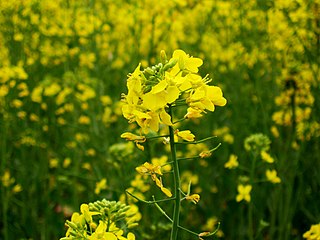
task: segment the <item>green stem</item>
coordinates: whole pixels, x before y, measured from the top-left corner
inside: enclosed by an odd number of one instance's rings
[[[248,236],[250,240],[254,240],[254,236],[253,221],[253,206],[252,201],[250,201],[248,211],[248,225],[249,223],[248,232]],[[253,160],[252,165],[251,163],[250,176],[250,183],[253,188],[254,178],[254,174],[256,162],[257,154],[254,153]]]
[[[196,141],[190,142],[178,142],[175,144],[196,144],[204,142],[210,140],[214,138],[217,138],[217,136],[210,136],[212,137],[207,137],[207,138]],[[217,149],[220,145],[222,144],[218,144]],[[217,150],[215,149],[217,148],[213,149],[213,150]]]
[[[170,143],[171,157],[173,162],[173,166],[174,186],[174,195],[175,199],[174,206],[173,219],[171,235],[170,239],[172,240],[176,240],[178,235],[179,224],[180,210],[180,206],[181,194],[179,190],[180,188],[180,181],[179,168],[178,161],[176,155],[176,151],[174,139],[174,130],[172,126],[169,126]],[[172,108],[170,105],[169,110],[169,114],[172,119]]]

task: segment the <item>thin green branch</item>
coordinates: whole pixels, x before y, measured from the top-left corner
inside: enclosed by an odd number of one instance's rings
[[[163,202],[168,201],[175,200],[175,197],[165,199],[161,199],[156,201],[147,201],[142,199],[138,197],[126,190],[126,193],[130,195],[132,197],[139,201],[143,202],[147,204],[155,204],[159,202]]]
[[[177,142],[174,144],[196,144],[204,142],[210,140],[214,138],[217,138],[217,136],[210,136],[212,137],[208,137],[197,141],[189,142]]]
[[[169,135],[160,135],[158,136],[146,137],[147,140],[157,139],[158,138],[169,137]]]
[[[184,118],[180,118],[182,119],[179,119],[173,122],[173,124],[175,124],[183,121],[187,119]]]

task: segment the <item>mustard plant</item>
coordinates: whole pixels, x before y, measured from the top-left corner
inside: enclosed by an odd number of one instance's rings
[[[184,200],[198,203],[201,195],[191,192],[191,181],[189,185],[188,192],[183,192],[181,188],[180,169],[179,165],[185,160],[190,160],[209,157],[217,147],[202,152],[197,156],[185,158],[177,158],[176,148],[180,145],[189,144],[197,144],[214,138],[214,136],[199,140],[196,139],[196,135],[187,129],[178,129],[182,122],[202,117],[209,111],[213,112],[216,106],[223,106],[227,103],[220,88],[216,86],[208,85],[212,80],[207,76],[201,77],[198,72],[200,67],[203,63],[202,59],[190,56],[181,50],[175,50],[171,58],[168,60],[165,52],[161,51],[160,56],[161,62],[153,66],[141,70],[141,65],[140,63],[133,73],[128,75],[127,83],[128,93],[122,95],[123,104],[122,108],[123,116],[128,120],[131,129],[137,126],[136,133],[126,132],[121,135],[121,137],[134,142],[140,150],[144,150],[144,146],[145,142],[161,138],[165,144],[170,145],[170,150],[173,180],[173,184],[170,188],[165,183],[162,170],[162,166],[148,162],[136,167],[136,171],[142,175],[149,175],[166,197],[166,198],[156,200],[154,196],[152,200],[147,201],[139,198],[128,191],[127,193],[138,200],[142,201],[149,204],[154,204],[161,213],[172,223],[170,240],[174,240],[179,239],[179,231],[183,230],[200,238],[214,235],[218,231],[197,233],[190,230],[180,225],[181,202]],[[165,212],[160,205],[162,202],[173,202],[174,207],[172,215]],[[158,133],[164,128],[167,128],[166,133],[162,135]]]

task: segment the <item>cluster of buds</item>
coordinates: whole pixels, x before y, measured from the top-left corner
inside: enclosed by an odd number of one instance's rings
[[[138,219],[134,216],[138,213],[131,211],[131,206],[129,206],[120,202],[104,200],[91,203],[87,204],[82,204],[80,207],[80,213],[76,212],[71,216],[71,221],[67,220],[66,225],[68,228],[66,235],[67,236],[60,239],[60,240],[83,239],[93,240],[98,239],[107,239],[114,240],[112,239],[134,240],[135,238],[134,234],[129,232],[125,238],[123,234],[128,231],[128,229],[133,228],[139,224],[135,221]]]

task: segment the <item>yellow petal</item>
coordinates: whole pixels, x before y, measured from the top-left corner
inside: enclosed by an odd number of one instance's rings
[[[160,118],[162,122],[163,123],[169,126],[172,126],[173,125],[171,121],[171,116],[163,109],[160,113]]]
[[[144,107],[152,111],[156,111],[157,110],[165,107],[167,103],[166,99],[165,98],[166,93],[165,92],[161,93],[154,94],[150,92],[144,95],[142,99],[143,99],[143,107]]]
[[[204,98],[206,95],[205,91],[202,89],[196,89],[194,93],[191,95],[190,100],[193,101],[198,101]]]
[[[104,236],[105,238],[103,239],[113,240],[117,240],[117,238],[113,233],[107,232]]]
[[[226,105],[227,101],[226,100],[223,96],[222,91],[219,87],[215,86],[207,86],[206,91],[207,89],[207,94],[208,98],[212,101],[214,105],[222,106]]]
[[[201,102],[205,107],[207,109],[210,111],[214,111],[215,109],[214,105],[210,100],[210,99],[206,97],[207,98],[203,98],[201,101]]]
[[[167,103],[172,103],[177,99],[178,99],[180,91],[179,91],[178,87],[174,86],[169,86],[167,89],[167,95],[166,93],[165,98]]]
[[[191,142],[192,141],[194,141],[195,137],[195,135],[190,132],[192,131],[188,130],[183,130],[185,131],[178,131],[177,134],[180,138],[181,137],[183,140]]]
[[[133,233],[129,232],[127,236],[127,240],[135,240],[135,235]]]
[[[166,196],[171,197],[172,195],[171,191],[168,189],[164,187],[161,187],[161,191],[164,193],[165,193]]]
[[[192,57],[187,59],[185,64],[185,68],[191,71],[192,72],[197,73],[198,71],[198,67],[200,67],[203,63],[202,59],[198,58],[194,58]]]
[[[135,110],[134,109],[133,114],[140,119],[151,119],[151,116],[146,113],[140,112],[142,111]]]
[[[150,93],[155,94],[161,92],[165,90],[168,84],[166,80],[161,80],[163,81],[160,81],[157,85],[153,86],[151,91],[150,92]]]

